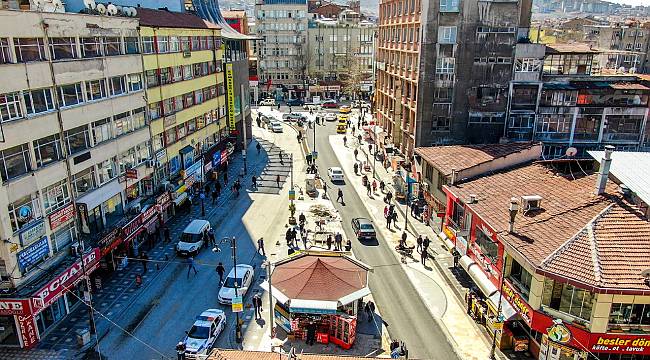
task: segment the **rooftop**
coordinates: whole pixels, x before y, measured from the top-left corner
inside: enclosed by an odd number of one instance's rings
[[[546,47],[546,54],[551,55],[565,53],[576,53],[580,54],[589,53],[594,53],[592,54],[600,53],[600,51],[592,47],[588,44],[580,43],[573,43],[569,44],[548,44]]]
[[[271,352],[249,351],[239,350],[219,349],[217,351],[213,351],[211,355],[206,360],[288,360],[288,355]],[[342,356],[311,354],[300,354],[299,359],[302,360],[367,360],[369,357]]]
[[[173,12],[166,10],[160,10],[145,8],[138,8],[137,16],[140,20],[140,25],[148,27],[175,28],[207,29],[208,27],[204,21],[198,16],[188,13]]]
[[[538,144],[529,141],[525,143],[491,144],[481,145],[460,145],[425,147],[420,147],[415,149],[415,153],[422,157],[424,161],[428,162],[446,176],[450,175],[453,169],[460,171],[512,154],[527,150]]]
[[[614,176],[618,181],[624,184],[640,198],[646,204],[650,205],[650,179],[647,174],[650,174],[650,152],[631,152],[615,151],[611,153],[612,159],[612,163],[610,169],[610,176]],[[600,162],[604,155],[604,151],[587,151],[596,161]]]

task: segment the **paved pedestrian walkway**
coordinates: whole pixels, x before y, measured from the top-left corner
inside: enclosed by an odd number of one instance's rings
[[[409,222],[406,228],[409,245],[414,246],[417,235],[428,236],[432,241],[429,249],[429,263],[425,266],[420,261],[420,255],[415,250],[412,258],[403,258],[403,267],[420,296],[427,304],[430,312],[441,328],[447,332],[460,357],[464,359],[489,359],[491,343],[486,331],[475,323],[466,313],[464,298],[466,279],[462,272],[453,269],[453,258],[433,229],[412,218],[409,213]],[[355,148],[359,150],[358,160],[370,159],[367,143],[363,140],[360,147],[358,140],[348,140],[347,146],[343,146],[343,135],[332,135],[330,139],[330,144],[340,162],[348,180],[360,197],[367,200],[364,204],[376,223],[383,228],[386,224],[383,214],[383,209],[386,204],[383,200],[384,194],[379,191],[368,196],[366,189],[361,183],[361,176],[366,173],[372,182],[373,170],[355,175],[353,168],[355,160],[353,152]],[[397,246],[405,227],[405,207],[397,203],[398,219],[393,229],[383,233],[388,235],[387,240],[393,247]],[[383,179],[386,184],[392,184],[392,173],[383,168],[378,161],[376,171],[378,180]],[[434,294],[445,293],[444,301]]]

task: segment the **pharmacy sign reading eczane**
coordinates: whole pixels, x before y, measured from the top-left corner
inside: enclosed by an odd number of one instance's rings
[[[233,68],[233,64],[227,62],[226,67],[226,77],[227,97],[228,117],[229,127],[231,131],[236,130],[235,111],[234,81]]]

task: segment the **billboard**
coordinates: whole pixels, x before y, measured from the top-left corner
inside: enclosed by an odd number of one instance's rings
[[[235,107],[234,85],[233,64],[227,62],[226,67],[226,73],[227,101],[228,121],[230,130],[232,131],[236,130]]]

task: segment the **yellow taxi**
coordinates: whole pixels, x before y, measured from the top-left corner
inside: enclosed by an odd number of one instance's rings
[[[337,133],[340,134],[345,134],[347,129],[347,127],[344,123],[340,123],[340,121],[338,125],[337,123]]]
[[[346,124],[349,118],[349,115],[345,114],[339,114],[338,117],[338,121],[341,122],[346,122]]]
[[[344,114],[349,114],[351,111],[351,107],[348,105],[341,105],[339,109],[339,113]]]

